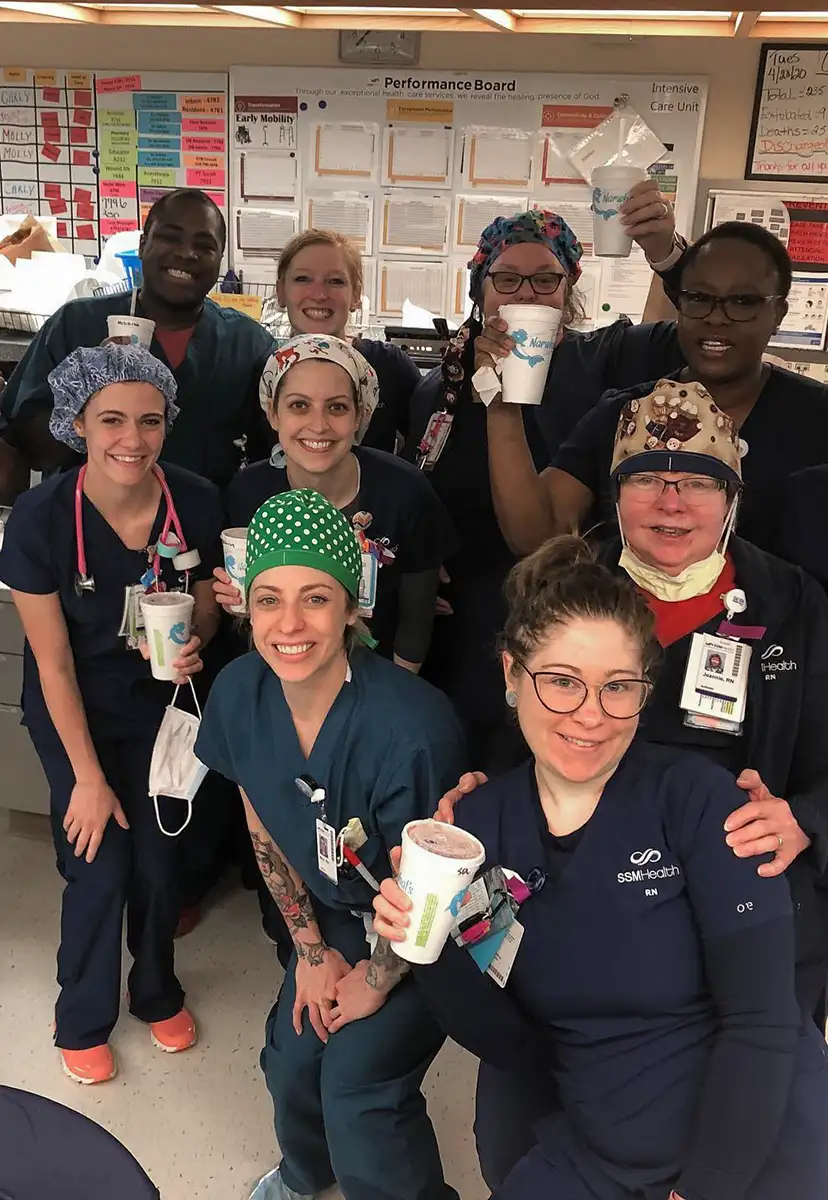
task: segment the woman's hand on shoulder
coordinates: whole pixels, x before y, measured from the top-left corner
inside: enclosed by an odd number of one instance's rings
[[[243,598],[239,589],[232,581],[226,571],[222,568],[215,568],[213,572],[214,579],[213,588],[216,601],[225,611],[229,611],[243,602]]]
[[[441,798],[433,818],[435,821],[454,825],[454,808],[462,797],[471,793],[478,787],[488,782],[488,778],[485,773],[478,771],[464,773],[458,782],[457,786],[446,792]]]
[[[726,841],[737,857],[750,857],[774,853],[773,862],[761,864],[756,870],[764,877],[774,877],[783,873],[800,854],[810,847],[811,839],[800,827],[787,801],[772,794],[756,770],[746,768],[736,780],[737,785],[748,793],[749,800],[729,816],[725,824]]]

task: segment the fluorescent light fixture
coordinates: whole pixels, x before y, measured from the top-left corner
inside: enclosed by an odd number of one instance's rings
[[[510,9],[514,14],[525,19],[539,18],[547,20],[556,18],[589,20],[593,19],[622,20],[628,19],[641,20],[669,20],[680,21],[695,20],[730,21],[734,14],[730,11],[673,10],[595,10],[584,8],[575,10],[538,10]]]

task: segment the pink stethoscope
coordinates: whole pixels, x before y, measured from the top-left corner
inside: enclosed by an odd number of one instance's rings
[[[199,565],[200,556],[197,550],[188,551],[180,521],[164,474],[160,467],[154,465],[151,471],[161,486],[166,505],[166,515],[161,534],[155,547],[152,560],[153,590],[159,591],[161,557],[171,559],[174,567],[188,575],[190,570]],[[87,467],[84,463],[79,472],[75,490],[75,525],[77,552],[77,570],[75,580],[75,591],[79,597],[85,592],[95,593],[96,587],[94,577],[88,574],[84,540],[82,506],[83,488]]]

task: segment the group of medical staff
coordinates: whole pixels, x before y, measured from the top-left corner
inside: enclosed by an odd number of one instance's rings
[[[363,288],[359,250],[331,230],[299,233],[280,257],[277,290],[295,336],[280,349],[256,322],[210,301],[227,238],[222,214],[204,193],[181,189],[158,200],[145,221],[137,312],[156,323],[150,350],[110,342],[106,317],[130,311],[129,294],[70,302],[48,321],[0,396],[0,492],[14,503],[0,554],[0,578],[10,588],[26,633],[22,716],[47,776],[63,895],[54,1040],[65,1072],[82,1084],[104,1083],[118,1070],[110,1041],[121,1003],[121,936],[126,913],[129,1007],[162,1052],[192,1047],[198,1032],[174,969],[174,937],[218,866],[237,815],[255,863],[264,922],[286,971],[261,1051],[282,1160],[255,1185],[254,1200],[320,1198],[336,1185],[347,1200],[440,1200],[451,1196],[420,1086],[447,1033],[480,1057],[475,1131],[483,1176],[497,1200],[536,1194],[555,1200],[779,1200],[824,1194],[828,1178],[824,1025],[828,951],[828,737],[828,607],[821,511],[828,494],[828,388],[764,361],[767,345],[785,315],[792,265],[779,240],[754,225],[727,223],[689,246],[675,234],[671,204],[647,181],[630,192],[623,218],[677,308],[678,320],[577,332],[582,248],[562,217],[540,209],[498,218],[483,232],[469,270],[473,310],[437,369],[424,377],[400,349],[347,334]],[[392,949],[408,918],[393,876],[404,825],[438,812],[481,838],[488,861],[523,877],[522,940],[502,988],[451,941],[435,966],[411,969]],[[564,314],[540,407],[480,402],[471,377],[512,352],[501,304],[551,304]],[[179,590],[194,595],[192,630],[180,642],[175,684],[153,679],[138,621],[143,596]],[[247,529],[244,587],[224,570],[221,531]],[[209,769],[186,829],[187,786],[199,762]],[[191,692],[192,721],[170,719],[174,685]],[[653,888],[630,866],[666,863]],[[44,482],[26,491],[29,470],[44,470]]]

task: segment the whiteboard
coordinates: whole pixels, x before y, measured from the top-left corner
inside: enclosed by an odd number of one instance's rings
[[[483,228],[495,215],[535,206],[553,209],[573,220],[588,256],[591,250],[590,187],[562,164],[561,149],[572,145],[611,113],[616,100],[625,95],[668,149],[654,170],[663,191],[675,200],[678,229],[689,235],[693,216],[707,91],[706,79],[656,73],[626,76],[341,68],[328,69],[231,67],[230,208],[238,216],[246,207],[290,213],[307,229],[311,212],[317,225],[357,230],[366,265],[376,282],[371,314],[397,315],[406,285],[420,304],[458,319],[466,309],[466,264]],[[640,320],[651,274],[642,254],[629,261],[626,272],[593,259],[588,300],[592,325],[608,321],[620,310]],[[261,249],[233,240],[232,264],[249,282],[274,265]],[[242,163],[253,148],[257,156],[257,174],[280,192],[279,199],[247,198],[242,187]],[[285,171],[284,155],[295,155],[296,176]]]
[[[762,47],[755,94],[745,178],[808,182],[828,178],[828,44],[811,44],[765,43]]]

